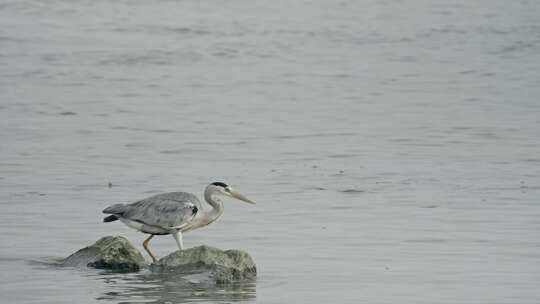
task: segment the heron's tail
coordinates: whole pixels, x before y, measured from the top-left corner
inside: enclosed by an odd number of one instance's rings
[[[103,213],[108,214],[112,214],[106,217],[105,217],[103,221],[106,222],[110,222],[115,221],[119,219],[118,216],[119,215],[121,216],[126,210],[126,205],[124,204],[115,204],[113,205],[108,207],[102,211]]]
[[[124,204],[115,204],[113,205],[108,207],[103,210],[102,212],[106,214],[121,214],[126,211],[126,205]]]
[[[103,222],[111,222],[115,221],[119,219],[116,215],[112,215],[105,217],[103,220]]]

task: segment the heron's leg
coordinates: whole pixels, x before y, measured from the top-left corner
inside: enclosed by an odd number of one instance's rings
[[[176,230],[171,233],[175,239],[178,246],[179,250],[183,250],[183,239],[182,232],[178,230]]]
[[[150,256],[152,259],[154,264],[155,262],[156,264],[157,260],[150,250],[148,246],[149,241],[154,237],[154,235],[150,235],[143,243],[143,246],[144,248]]]

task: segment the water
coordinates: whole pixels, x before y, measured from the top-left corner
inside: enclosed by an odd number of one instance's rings
[[[0,5],[0,222],[0,303],[226,303],[239,301],[250,303],[537,303],[540,299],[540,203],[540,3],[536,1],[316,1],[100,1],[2,1]],[[259,203],[255,207],[228,201],[222,219],[208,227],[185,235],[184,242],[189,247],[201,244],[247,250],[258,263],[258,281],[234,286],[180,286],[176,281],[149,274],[107,274],[92,270],[57,269],[38,262],[67,255],[107,234],[123,234],[140,247],[144,236],[118,223],[101,224],[101,209],[113,202],[130,202],[159,192],[183,190],[201,195],[204,187],[211,181],[226,181]],[[158,257],[176,249],[172,237],[164,236],[151,241]]]

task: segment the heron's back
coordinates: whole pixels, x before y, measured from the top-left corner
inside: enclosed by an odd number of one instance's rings
[[[192,220],[195,215],[201,208],[201,204],[198,198],[194,194],[183,192],[170,192],[152,196],[130,204],[115,204],[103,210],[103,213],[112,214],[116,216],[143,223],[143,224],[166,228],[179,226]]]

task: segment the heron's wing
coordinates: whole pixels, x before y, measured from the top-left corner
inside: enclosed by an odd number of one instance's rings
[[[174,228],[179,229],[192,221],[200,207],[200,201],[193,195],[188,193],[178,192],[172,192],[158,195],[136,202],[132,204],[124,205],[123,211],[120,215],[125,218],[143,223],[148,225],[160,227],[166,229]]]

